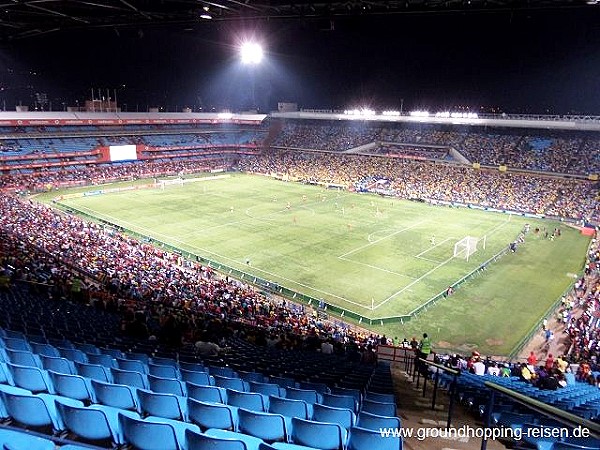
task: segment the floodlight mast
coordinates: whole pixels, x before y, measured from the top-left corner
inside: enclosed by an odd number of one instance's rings
[[[240,49],[241,60],[243,64],[254,65],[260,64],[262,60],[263,56],[263,50],[261,46],[257,43],[247,42],[243,43]]]

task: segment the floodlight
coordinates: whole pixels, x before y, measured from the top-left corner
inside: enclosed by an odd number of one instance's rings
[[[250,42],[246,42],[241,46],[240,50],[242,63],[247,64],[259,64],[263,57],[263,49],[259,44]]]

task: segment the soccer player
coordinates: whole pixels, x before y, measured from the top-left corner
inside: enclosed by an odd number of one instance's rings
[[[431,245],[434,246],[435,246],[436,242],[435,234],[434,236],[433,234],[430,240]]]

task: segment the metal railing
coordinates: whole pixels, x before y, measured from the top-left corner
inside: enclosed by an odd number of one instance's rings
[[[435,410],[440,372],[443,372],[453,377],[448,391],[449,398],[448,413],[446,427],[450,428],[451,425],[452,415],[455,399],[457,392],[457,379],[460,374],[459,370],[453,369],[431,361],[419,357],[416,361],[413,374],[413,381],[416,373],[416,388],[419,389],[419,381],[422,374],[424,379],[423,386],[423,397],[426,397],[429,368],[434,368],[433,375],[433,379],[434,385],[433,389],[431,410]],[[424,373],[421,374],[422,369]]]

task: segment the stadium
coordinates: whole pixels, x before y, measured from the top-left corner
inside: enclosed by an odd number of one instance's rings
[[[6,449],[134,449],[337,450],[466,449],[479,448],[600,449],[600,296],[598,226],[600,222],[600,119],[594,114],[519,114],[479,108],[433,106],[395,109],[374,104],[332,108],[303,107],[292,101],[262,102],[265,91],[276,91],[273,72],[259,79],[261,58],[285,58],[254,45],[241,45],[245,81],[241,102],[226,109],[185,107],[127,108],[115,90],[91,89],[77,104],[54,108],[37,92],[30,108],[17,99],[13,108],[5,107],[11,91],[9,75],[0,122],[0,441]],[[2,39],[8,42],[58,32],[73,37],[99,26],[114,28],[119,39],[132,27],[146,30],[152,18],[168,26],[201,20],[225,24],[270,19],[329,21],[328,33],[347,22],[384,15],[469,13],[471,7],[484,14],[521,13],[511,2],[352,2],[327,4],[272,2],[200,2],[192,12],[169,0],[153,8],[144,2],[57,4],[50,10],[33,2],[16,3]],[[565,2],[564,7],[596,12],[595,2]],[[119,95],[136,102],[123,85]]]

